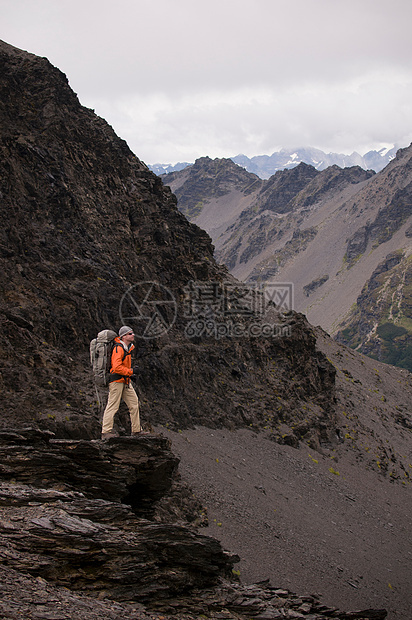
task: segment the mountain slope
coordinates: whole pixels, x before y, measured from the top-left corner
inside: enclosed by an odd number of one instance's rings
[[[331,334],[346,326],[352,309],[366,284],[380,264],[395,251],[404,257],[406,272],[410,269],[409,257],[412,245],[409,231],[412,223],[411,176],[412,147],[398,151],[395,159],[383,170],[375,175],[358,167],[342,169],[334,165],[320,172],[305,164],[300,164],[295,168],[278,172],[268,180],[251,186],[254,190],[247,194],[227,185],[224,196],[211,198],[197,182],[201,163],[205,173],[211,161],[199,160],[196,179],[189,168],[171,177],[164,177],[180,200],[182,188],[178,183],[184,173],[184,188],[191,187],[191,194],[203,208],[190,219],[203,227],[211,234],[217,259],[227,265],[233,275],[245,281],[253,283],[277,281],[293,283],[295,309],[306,314],[311,323],[319,324]],[[404,306],[403,315],[408,318],[409,286],[399,283]],[[409,323],[401,326],[409,332]]]
[[[409,580],[410,548],[405,544],[412,526],[410,488],[409,482],[412,462],[403,456],[411,453],[412,411],[412,375],[359,354],[328,337],[321,329],[316,329],[317,343],[336,369],[336,408],[338,412],[340,442],[336,447],[315,452],[303,441],[294,449],[287,445],[275,450],[264,435],[248,430],[235,431],[196,428],[177,433],[162,429],[172,440],[173,448],[180,457],[183,477],[208,508],[209,522],[207,532],[220,540],[224,547],[238,553],[241,559],[238,566],[242,580],[248,583],[268,578],[274,583],[309,593],[317,591],[326,604],[345,606],[350,598],[358,606],[386,606],[391,620],[408,618],[412,602]]]
[[[267,408],[277,411],[287,425],[304,414],[308,401],[313,403],[313,441],[334,434],[333,393],[334,370],[318,350],[310,327],[301,315],[273,318],[284,336],[277,338],[248,337],[249,324],[256,320],[227,307],[223,315],[216,316],[212,331],[198,328],[206,322],[197,305],[197,296],[211,290],[216,302],[233,289],[234,278],[213,260],[210,239],[200,228],[189,223],[176,207],[176,197],[136,157],[104,121],[80,105],[63,74],[45,60],[2,44],[0,50],[4,69],[1,78],[1,211],[4,224],[1,234],[0,317],[3,332],[1,388],[9,404],[1,424],[8,424],[15,418],[21,423],[33,422],[64,436],[99,436],[100,414],[91,378],[88,358],[89,342],[103,328],[118,328],[125,315],[138,334],[139,387],[142,401],[142,419],[183,426],[199,423],[265,426]],[[146,283],[157,283],[153,290],[167,293],[168,299],[155,299],[155,306],[142,306],[141,294],[147,295]],[[220,338],[216,330],[232,323],[243,330],[245,338]],[[119,429],[127,433],[128,415],[118,418]],[[153,333],[140,333],[140,325],[148,320]],[[272,359],[279,363],[279,373],[272,374]],[[156,326],[169,328],[156,335]],[[292,375],[300,389],[289,382]],[[272,431],[280,436],[278,425]],[[194,317],[186,316],[190,308]]]
[[[363,289],[349,315],[344,321],[336,336],[338,340],[374,358],[412,371],[412,330],[411,326],[412,308],[412,280],[411,255],[400,251],[389,254],[377,267]]]

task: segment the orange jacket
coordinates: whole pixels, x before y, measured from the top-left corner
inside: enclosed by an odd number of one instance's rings
[[[110,373],[114,377],[109,378],[109,382],[121,382],[129,384],[130,378],[133,373],[131,366],[131,351],[135,348],[132,343],[127,353],[124,348],[119,337],[114,340],[115,344],[112,352]]]

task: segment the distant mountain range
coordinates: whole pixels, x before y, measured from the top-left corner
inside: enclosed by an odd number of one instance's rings
[[[381,171],[376,174],[359,166],[341,168],[334,164],[321,171],[305,163],[278,171],[266,181],[238,166],[230,159],[201,158],[189,167],[162,177],[178,198],[178,207],[191,221],[207,231],[213,239],[216,259],[227,266],[235,277],[255,285],[274,281],[293,283],[295,309],[304,313],[312,324],[319,325],[342,342],[379,359],[412,370],[412,326],[411,322],[412,290],[412,147],[399,150],[394,159]]]
[[[270,155],[261,155],[250,158],[242,154],[229,158],[234,162],[246,170],[255,174],[262,179],[267,179],[279,170],[294,168],[302,162],[311,165],[317,170],[321,171],[332,165],[337,165],[342,168],[355,166],[359,166],[366,170],[370,169],[379,172],[396,156],[397,146],[390,149],[383,148],[378,151],[374,150],[368,152],[362,156],[357,151],[349,155],[334,153],[326,153],[316,148],[308,147],[293,149],[282,149]],[[156,175],[162,175],[180,171],[193,163],[180,162],[174,165],[157,163],[148,166]]]

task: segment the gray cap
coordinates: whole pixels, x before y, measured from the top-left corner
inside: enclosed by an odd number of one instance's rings
[[[120,338],[126,334],[130,332],[133,332],[133,330],[131,327],[127,326],[122,326],[119,331],[119,336]]]

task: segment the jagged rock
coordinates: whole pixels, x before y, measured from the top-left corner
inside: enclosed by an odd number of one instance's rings
[[[313,280],[307,285],[303,287],[303,290],[306,296],[308,296],[313,292],[316,290],[326,282],[329,278],[330,277],[326,274],[322,276]]]
[[[176,474],[176,458],[171,454],[169,442],[164,437],[114,438],[107,442],[66,441],[53,439],[51,433],[27,429],[0,432],[0,570],[2,574],[0,610],[8,613],[11,620],[15,611],[30,608],[37,596],[37,610],[43,604],[42,618],[66,618],[65,612],[54,614],[50,609],[50,588],[46,591],[46,582],[55,585],[55,598],[62,610],[84,608],[84,618],[93,618],[90,608],[80,594],[119,601],[118,616],[107,613],[106,618],[129,618],[131,600],[152,609],[173,615],[200,613],[211,618],[258,618],[262,620],[280,617],[341,618],[385,618],[387,612],[356,612],[346,615],[321,605],[315,597],[299,597],[289,591],[272,587],[268,581],[246,587],[229,578],[238,557],[225,551],[215,539],[201,535],[187,525],[153,521],[159,496],[168,494]],[[25,584],[24,595],[11,603],[9,580]],[[91,457],[89,475],[84,472],[84,458],[86,453]],[[118,485],[117,501],[106,499]],[[28,576],[41,580],[42,588],[32,584]],[[165,473],[165,481],[159,486],[158,471]],[[138,517],[142,511],[152,515],[152,520]],[[140,607],[141,617],[145,617],[145,609]],[[68,589],[77,595],[68,597]]]
[[[22,429],[21,433],[0,432],[0,445],[1,475],[2,479],[40,486],[61,486],[68,490],[74,489],[91,497],[130,503],[140,516],[146,516],[152,512],[154,503],[171,489],[173,477],[176,472],[178,460],[170,451],[169,440],[156,436],[142,436],[137,442],[135,438],[112,439],[107,442],[96,441],[54,440],[49,433]]]
[[[97,594],[104,591],[106,597],[118,600],[137,600],[144,601],[154,597],[158,599],[189,591],[193,587],[211,586],[220,575],[230,571],[235,557],[224,553],[216,540],[196,533],[183,526],[153,523],[135,517],[131,511],[118,522],[116,516],[117,504],[108,524],[90,518],[90,510],[95,508],[93,501],[79,499],[71,501],[65,496],[55,502],[49,502],[44,506],[19,505],[18,509],[0,506],[1,562],[13,569],[45,578],[50,582],[70,588]],[[89,518],[82,517],[83,510]],[[5,492],[1,495],[4,503]]]
[[[214,583],[218,577],[229,573],[237,557],[223,551],[217,540],[199,534],[185,525],[153,522],[157,502],[171,491],[176,472],[178,460],[170,451],[170,441],[158,435],[115,439],[103,442],[52,440],[51,433],[25,429],[18,433],[12,431],[0,433],[0,518],[1,562],[7,566],[73,589],[97,593],[104,591],[106,596],[118,600],[145,600],[154,596],[160,598],[186,592],[194,587],[207,587]]]
[[[260,210],[269,210],[278,213],[286,213],[292,209],[292,200],[318,173],[313,167],[301,162],[296,168],[276,172],[263,186],[258,197],[257,203]]]
[[[63,440],[54,439],[53,433],[30,428],[17,431],[0,431],[0,480],[53,489],[66,492],[76,491],[90,498],[120,502],[131,506],[137,516],[148,518],[154,518],[160,502],[162,519],[168,519],[168,509],[165,498],[174,494],[180,494],[180,503],[185,516],[184,521],[196,520],[201,506],[189,497],[184,485],[180,484],[177,470],[179,459],[170,451],[170,440],[158,435],[144,435],[140,437],[113,438],[107,441]],[[177,521],[182,518],[173,506],[173,519]]]
[[[349,239],[346,252],[346,259],[350,267],[365,251],[368,243],[370,232],[369,226],[363,226],[357,230],[355,234]]]
[[[172,479],[176,474],[176,459],[171,456],[169,442],[160,436],[133,438],[114,438],[107,442],[66,441],[53,439],[51,433],[27,429],[16,432],[12,430],[0,433],[0,561],[5,579],[0,589],[7,592],[7,579],[11,574],[18,583],[22,572],[76,592],[126,602],[135,600],[155,610],[173,614],[192,614],[195,610],[211,618],[255,617],[264,620],[280,617],[294,618],[306,617],[318,620],[328,618],[386,618],[386,611],[355,612],[351,615],[339,614],[336,610],[320,605],[315,597],[298,597],[289,591],[273,587],[267,582],[246,587],[226,579],[238,557],[224,551],[216,540],[199,534],[192,528],[171,523],[158,523],[139,517],[143,505],[152,505],[152,517],[160,495],[170,491]],[[83,468],[87,444],[93,457],[93,471],[86,475]],[[14,603],[14,609],[28,608],[34,596],[34,588],[32,596],[26,594],[20,604]],[[118,484],[118,501],[105,499],[115,487],[113,480]],[[163,485],[159,485],[157,471],[170,470]],[[12,613],[8,596],[3,596],[0,608]],[[75,608],[82,605],[81,599],[71,600]],[[67,596],[56,599],[67,607]],[[126,608],[118,614],[128,617]],[[140,489],[136,482],[137,472],[140,477]],[[46,603],[43,618],[48,617]]]

